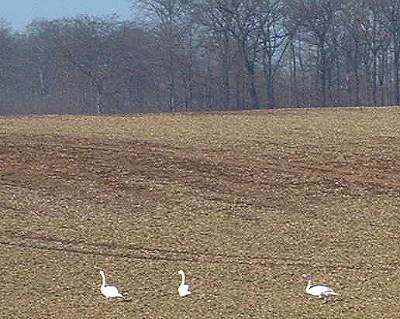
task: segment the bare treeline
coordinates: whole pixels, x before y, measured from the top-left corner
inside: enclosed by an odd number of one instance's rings
[[[4,21],[0,22],[0,114],[36,113],[120,113],[162,111],[229,110],[252,108],[320,106],[400,105],[400,0],[149,0],[132,0],[132,21],[122,21],[114,17],[95,17],[83,16],[47,21],[33,21],[22,34],[13,32]]]

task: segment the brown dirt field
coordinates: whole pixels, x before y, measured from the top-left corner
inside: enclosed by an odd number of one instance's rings
[[[167,114],[128,116],[42,116],[0,118],[0,263],[1,267],[0,318],[343,318],[400,318],[400,108],[382,108],[305,109],[227,113]],[[316,282],[329,284],[340,294],[328,302],[307,297],[304,293],[303,273],[312,273]],[[131,302],[107,302],[100,294],[100,269],[105,270],[108,282],[124,288],[130,294]],[[184,269],[194,293],[188,298],[178,298],[179,269]]]

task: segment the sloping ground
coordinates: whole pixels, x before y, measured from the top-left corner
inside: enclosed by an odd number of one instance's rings
[[[64,116],[0,118],[0,261],[2,276],[0,310],[3,318],[399,318],[400,307],[400,108],[356,109],[349,108],[245,112],[241,113],[153,115],[122,117],[86,117]],[[328,284],[337,290],[339,297],[326,303],[305,296],[303,273],[312,273],[316,281]],[[107,302],[100,294],[100,269],[105,270],[108,282],[122,287],[130,293],[131,302]],[[194,292],[189,298],[178,298],[179,269],[184,269]]]

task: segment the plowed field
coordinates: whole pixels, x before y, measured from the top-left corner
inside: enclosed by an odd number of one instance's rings
[[[42,116],[0,118],[0,267],[0,318],[283,318],[400,318],[400,108],[334,109],[327,108],[227,113],[163,114],[128,116]],[[305,295],[303,273],[312,274],[315,282],[328,284],[340,295],[326,302]],[[100,293],[101,278],[98,270],[105,270],[107,281],[129,293],[131,302],[107,301]],[[180,298],[176,292],[180,281],[178,269],[184,269],[193,292],[190,297]]]

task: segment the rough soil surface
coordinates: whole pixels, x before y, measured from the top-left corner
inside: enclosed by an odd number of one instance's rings
[[[122,116],[60,116],[0,118],[0,263],[1,267],[0,304],[1,318],[312,318],[400,318],[400,108],[347,108],[190,114]],[[327,302],[305,296],[303,273],[312,274],[316,282],[329,284],[340,296]],[[107,302],[100,293],[100,270],[104,270],[108,283],[119,286],[129,293],[131,302]],[[193,293],[188,299],[178,297],[179,269],[185,270]]]

